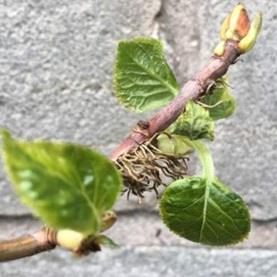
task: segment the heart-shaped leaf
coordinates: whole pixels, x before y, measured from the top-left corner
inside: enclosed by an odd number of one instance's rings
[[[131,40],[119,42],[115,66],[114,77],[114,86],[116,95],[121,103],[127,108],[129,108],[137,112],[142,112],[167,105],[179,92],[179,88],[174,75],[167,63],[163,53],[162,43],[158,40],[151,38],[136,38]]]
[[[208,245],[221,246],[233,244],[240,242],[247,236],[250,230],[250,217],[248,209],[240,196],[216,179],[210,182],[198,176],[193,176],[185,179],[176,181],[166,188],[160,202],[160,211],[162,219],[169,229],[180,236],[192,241]]]

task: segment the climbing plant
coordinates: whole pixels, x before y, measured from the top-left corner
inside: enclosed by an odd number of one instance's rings
[[[216,246],[224,246],[237,243],[246,238],[250,230],[250,217],[248,209],[242,198],[221,180],[216,177],[212,156],[206,142],[216,140],[214,133],[216,122],[232,115],[236,108],[236,99],[231,95],[229,82],[226,73],[230,65],[234,64],[240,55],[249,52],[254,45],[262,24],[261,14],[257,13],[251,24],[243,4],[238,4],[222,23],[220,34],[221,40],[215,48],[211,61],[180,89],[173,72],[165,58],[161,41],[151,38],[137,38],[119,42],[114,71],[114,88],[116,97],[123,106],[136,112],[143,112],[158,108],[162,109],[149,121],[139,121],[131,133],[113,152],[108,158],[90,148],[75,144],[40,140],[28,141],[17,139],[6,129],[2,129],[2,152],[7,174],[18,196],[46,226],[34,234],[16,239],[0,242],[0,262],[36,254],[53,248],[58,245],[81,255],[100,250],[102,245],[117,246],[112,240],[102,232],[114,225],[117,215],[111,210],[120,194],[128,196],[134,193],[140,202],[146,192],[156,193],[162,220],[171,231],[184,238],[202,244]],[[196,152],[202,165],[202,175],[188,176],[189,156],[192,151]]]

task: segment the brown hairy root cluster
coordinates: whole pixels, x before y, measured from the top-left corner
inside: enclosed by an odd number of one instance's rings
[[[127,198],[128,200],[131,193],[139,197],[139,202],[143,196],[144,191],[154,191],[159,197],[158,188],[160,185],[167,186],[167,185],[164,181],[165,177],[175,180],[183,178],[186,174],[188,169],[187,165],[188,157],[165,154],[160,151],[156,146],[156,137],[154,137],[150,140],[146,141],[130,151],[121,156],[117,159],[116,164],[122,176],[125,188],[123,189],[122,194],[127,193]]]

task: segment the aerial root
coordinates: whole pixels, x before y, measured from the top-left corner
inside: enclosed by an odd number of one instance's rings
[[[119,170],[123,179],[125,188],[123,189],[122,194],[127,193],[127,199],[129,199],[131,193],[139,198],[139,203],[144,196],[143,193],[147,191],[154,191],[159,198],[158,186],[167,186],[166,182],[164,181],[165,177],[175,180],[183,178],[187,173],[187,165],[188,157],[165,154],[160,151],[156,146],[156,141],[157,135],[152,138],[139,145],[134,149],[120,156],[115,163]]]

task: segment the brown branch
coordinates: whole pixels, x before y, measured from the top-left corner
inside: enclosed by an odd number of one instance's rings
[[[29,235],[10,240],[0,241],[0,262],[10,261],[34,255],[43,252],[53,250],[56,246],[60,246],[64,248],[73,252],[78,255],[85,255],[91,252],[95,252],[100,250],[100,246],[98,242],[93,240],[95,238],[67,229],[58,231],[44,227],[39,232]],[[103,232],[110,228],[116,221],[117,219],[115,212],[111,211],[106,211],[102,217],[102,221],[101,232]]]
[[[173,99],[171,103],[160,111],[159,113],[147,122],[143,124],[140,121],[134,129],[132,133],[116,148],[110,156],[110,160],[116,161],[119,156],[130,151],[133,148],[150,138],[157,133],[164,131],[167,128],[177,119],[184,110],[188,100],[196,100],[203,96],[207,92],[209,87],[219,78],[225,74],[231,64],[235,63],[240,54],[237,47],[238,42],[234,41],[227,41],[224,54],[222,57],[213,56],[208,64],[194,76],[194,78],[187,82],[182,89],[179,95]]]
[[[43,228],[38,232],[32,235],[30,235],[11,240],[4,241],[0,241],[0,262],[9,261],[26,257],[31,256],[36,254],[54,249],[57,244],[56,239],[56,232],[47,228]]]

